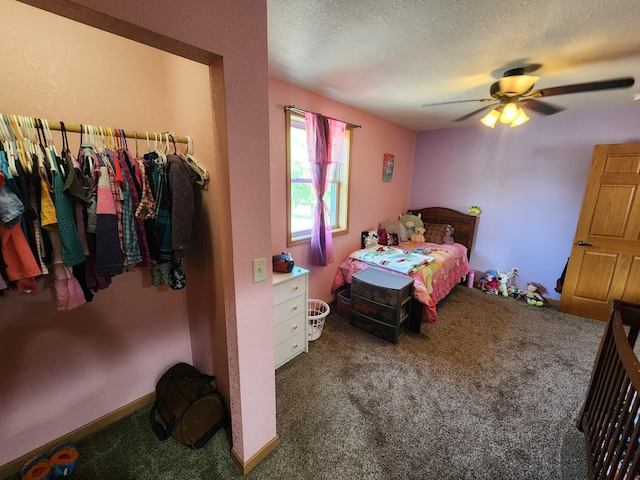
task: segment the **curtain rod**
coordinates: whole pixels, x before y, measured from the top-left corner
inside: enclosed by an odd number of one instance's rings
[[[298,108],[293,105],[288,105],[284,107],[285,112],[287,110],[292,111],[296,113],[303,114],[303,115],[309,111],[306,111],[306,110]],[[349,122],[345,122],[331,117],[327,117],[325,118],[330,118],[334,120],[340,121],[354,128],[362,128],[361,125],[354,124]],[[311,113],[316,113],[314,112],[308,112]]]

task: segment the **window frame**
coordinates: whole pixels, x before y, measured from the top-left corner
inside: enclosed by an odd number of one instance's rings
[[[341,165],[339,171],[339,176],[338,180],[331,181],[339,186],[335,196],[337,201],[336,212],[336,216],[337,224],[332,226],[332,237],[349,234],[349,229],[350,191],[353,138],[354,127],[348,123],[345,128],[348,145],[347,154],[347,166]],[[292,170],[291,165],[291,138],[292,118],[296,121],[300,122],[304,124],[305,119],[303,114],[297,113],[290,110],[285,110],[286,156],[286,205],[287,227],[287,247],[291,247],[311,242],[311,230],[294,235],[292,232],[292,220],[291,189],[292,183],[291,174]]]

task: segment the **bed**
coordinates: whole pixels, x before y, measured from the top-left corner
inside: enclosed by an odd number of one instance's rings
[[[419,332],[422,322],[435,323],[437,319],[437,304],[470,272],[468,260],[471,254],[476,228],[477,217],[444,207],[430,207],[410,210],[412,214],[419,215],[425,224],[452,225],[454,243],[444,244],[438,243],[405,241],[392,248],[403,251],[410,255],[427,255],[426,264],[423,268],[417,267],[411,271],[394,273],[412,276],[414,280],[414,290],[409,329],[414,332]],[[386,266],[361,260],[359,254],[355,252],[340,263],[337,269],[332,287],[332,292],[338,291],[351,283],[351,275],[367,268],[389,269]]]
[[[584,433],[586,441],[589,479],[640,479],[640,398],[638,394],[640,387],[640,363],[633,350],[640,328],[640,305],[614,300],[610,319],[606,326],[594,364],[586,398],[578,419],[578,428]]]

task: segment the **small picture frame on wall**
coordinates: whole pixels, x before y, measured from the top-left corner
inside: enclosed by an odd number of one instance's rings
[[[386,153],[383,158],[383,165],[382,182],[389,182],[392,180],[394,167],[394,155]]]

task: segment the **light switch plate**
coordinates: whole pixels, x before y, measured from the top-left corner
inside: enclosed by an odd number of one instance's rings
[[[253,269],[254,283],[257,283],[266,280],[266,258],[261,258],[253,260]]]

